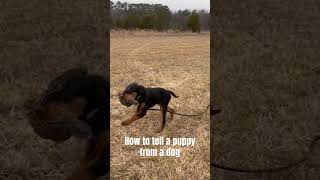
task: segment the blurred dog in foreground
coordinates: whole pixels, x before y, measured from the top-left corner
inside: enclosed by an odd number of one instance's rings
[[[109,120],[109,104],[108,99],[109,84],[108,80],[98,75],[89,74],[86,68],[74,68],[65,72],[51,81],[43,95],[36,101],[32,108],[30,115],[30,123],[36,134],[43,138],[52,140],[57,142],[61,142],[67,140],[72,136],[87,140],[87,147],[84,158],[82,160],[79,168],[72,173],[68,180],[94,180],[109,173],[109,131],[110,127]]]

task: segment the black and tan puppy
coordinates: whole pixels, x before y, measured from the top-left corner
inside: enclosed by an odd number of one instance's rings
[[[148,110],[149,109],[155,105],[159,105],[160,106],[161,116],[161,124],[159,128],[156,132],[162,132],[166,122],[166,114],[167,110],[170,114],[172,120],[173,116],[174,110],[168,106],[172,96],[176,98],[179,97],[170,91],[162,88],[147,88],[143,86],[136,83],[131,83],[133,84],[128,85],[123,92],[119,94],[120,103],[126,106],[137,105],[138,105],[136,111],[133,116],[129,119],[125,121],[122,122],[123,127],[124,126],[128,125],[137,120],[145,116]]]

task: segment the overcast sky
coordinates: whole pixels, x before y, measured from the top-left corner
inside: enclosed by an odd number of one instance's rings
[[[118,1],[122,2],[135,3],[141,3],[156,4],[160,4],[167,5],[171,10],[188,9],[203,9],[210,10],[210,0],[110,0],[113,1],[115,3]]]

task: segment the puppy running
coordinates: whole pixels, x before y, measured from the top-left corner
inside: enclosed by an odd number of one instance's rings
[[[161,88],[146,88],[143,86],[136,83],[131,83],[133,84],[128,85],[123,92],[118,95],[120,100],[121,104],[126,105],[124,106],[138,105],[136,111],[133,116],[129,119],[125,121],[122,122],[122,125],[125,126],[130,124],[146,115],[147,111],[152,107],[157,104],[160,105],[161,117],[161,122],[160,126],[156,132],[158,133],[162,132],[166,122],[166,112],[168,111],[170,113],[170,117],[172,120],[174,111],[172,108],[168,107],[168,105],[171,99],[171,95],[172,96],[176,98],[179,97],[176,95],[171,91]]]

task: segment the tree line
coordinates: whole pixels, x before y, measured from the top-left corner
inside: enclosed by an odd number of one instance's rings
[[[193,10],[191,11],[187,9],[185,10],[171,11],[168,6],[160,4],[143,4],[145,3],[135,4],[128,3],[126,2],[122,3],[119,1],[115,3],[111,1],[110,10],[111,11],[112,29],[125,29],[129,30],[138,29],[154,30],[161,31],[172,29],[174,30],[185,31],[199,32],[202,30],[210,30],[210,13],[205,10]]]

